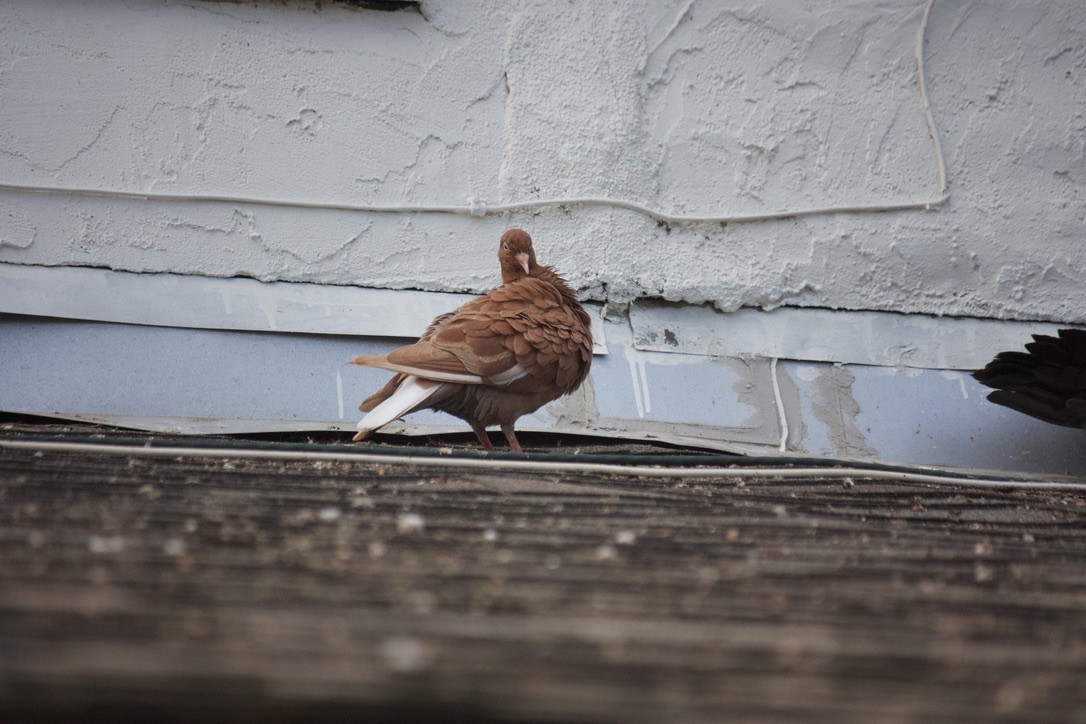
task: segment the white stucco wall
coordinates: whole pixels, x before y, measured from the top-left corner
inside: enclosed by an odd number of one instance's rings
[[[727,215],[826,206],[924,201],[940,196],[935,150],[919,103],[914,44],[925,3],[817,2],[469,2],[422,0],[423,12],[389,13],[312,4],[7,0],[0,4],[0,183],[164,194],[217,194],[335,204],[464,204],[470,196],[493,204],[553,197],[608,196],[675,213]],[[927,25],[924,52],[929,98],[945,154],[950,200],[930,210],[832,214],[777,221],[665,226],[635,211],[576,206],[482,218],[444,214],[389,214],[273,206],[0,191],[0,262],[108,268],[443,291],[482,290],[495,282],[494,248],[500,231],[517,224],[533,232],[543,261],[556,264],[589,298],[621,302],[642,296],[716,305],[720,309],[789,305],[1086,323],[1086,197],[1086,6],[1077,1],[937,2]]]

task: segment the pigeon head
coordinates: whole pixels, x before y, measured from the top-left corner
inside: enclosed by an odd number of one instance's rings
[[[514,228],[507,231],[502,235],[498,255],[504,283],[527,276],[536,265],[536,261],[531,238],[529,234],[523,230]]]

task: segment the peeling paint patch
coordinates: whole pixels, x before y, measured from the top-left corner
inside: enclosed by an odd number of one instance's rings
[[[33,244],[37,236],[37,228],[22,210],[12,205],[5,203],[0,203],[0,246],[5,246],[17,249],[27,249]]]
[[[714,358],[714,363],[727,369],[736,377],[731,387],[741,409],[746,410],[746,416],[736,427],[764,431],[768,443],[775,446],[778,432],[776,409],[772,386],[762,384],[763,380],[769,379],[770,361],[747,358]]]
[[[825,425],[830,441],[834,446],[836,455],[844,457],[861,457],[878,459],[879,452],[866,443],[864,434],[858,427],[856,421],[861,410],[859,405],[852,395],[852,386],[855,378],[846,367],[837,365],[827,365],[815,383],[815,392],[812,402],[812,408],[816,418]]]
[[[556,426],[570,426],[593,425],[599,419],[599,412],[595,400],[595,391],[594,378],[590,375],[581,386],[568,397],[563,398],[548,405],[542,412],[550,416]],[[537,412],[535,417],[542,417],[541,412]]]

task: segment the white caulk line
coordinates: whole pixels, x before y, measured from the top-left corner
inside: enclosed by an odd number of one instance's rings
[[[631,357],[627,357],[631,376],[631,380],[638,414],[639,418],[644,418],[645,411],[642,399],[640,382],[636,367],[636,361]],[[628,350],[627,353],[632,354],[632,350]]]
[[[339,419],[341,420],[345,419],[345,413],[343,393],[343,386],[341,374],[338,370],[336,373],[336,383],[338,406],[338,411]]]
[[[771,365],[770,369],[772,382],[772,386],[781,434],[779,448],[780,452],[786,452],[789,432],[786,413],[784,407],[777,375],[777,367],[778,359],[774,357],[771,361]]]
[[[638,360],[637,365],[643,392],[643,397],[646,414],[651,414],[651,400],[649,387],[646,374],[646,364],[644,360]]]

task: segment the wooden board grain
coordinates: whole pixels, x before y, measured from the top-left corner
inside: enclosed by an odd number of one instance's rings
[[[150,459],[124,455],[6,450],[0,461],[0,719],[16,721],[406,721],[1086,721],[1086,497],[1082,493],[1001,491],[826,479],[814,471],[804,480],[672,480],[594,475],[528,475],[336,462],[290,462],[200,458]]]

